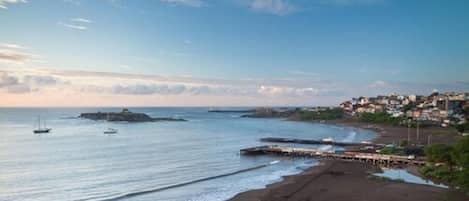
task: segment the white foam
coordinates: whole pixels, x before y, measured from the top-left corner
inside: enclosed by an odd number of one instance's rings
[[[266,185],[281,181],[282,177],[288,175],[297,174],[303,171],[304,168],[298,168],[308,165],[309,168],[315,164],[313,163],[308,164],[304,163],[303,164],[295,165],[288,168],[284,170],[278,170],[271,173],[263,173],[258,175],[252,176],[246,176],[237,181],[233,181],[229,183],[225,183],[220,186],[218,186],[209,193],[205,192],[197,195],[188,201],[224,201],[229,199],[235,196],[236,194],[250,190],[264,188]],[[272,161],[272,162],[278,163],[281,161]]]

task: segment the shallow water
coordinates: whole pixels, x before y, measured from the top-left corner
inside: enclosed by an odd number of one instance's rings
[[[299,159],[293,160],[269,156],[247,157],[239,156],[239,149],[264,144],[257,140],[262,137],[285,137],[315,139],[331,137],[338,141],[352,141],[357,142],[371,139],[374,135],[373,131],[327,125],[285,121],[278,119],[257,119],[239,118],[241,114],[223,113],[208,113],[206,108],[130,108],[135,112],[144,112],[154,117],[171,117],[186,118],[189,122],[109,123],[110,127],[120,129],[117,135],[104,135],[103,131],[106,127],[105,121],[94,121],[74,118],[82,112],[118,111],[118,108],[48,108],[44,109],[30,108],[27,109],[0,109],[0,200],[105,200],[118,197],[126,194],[161,188],[199,179],[229,173],[280,159],[279,163],[251,171],[128,198],[122,200],[153,200],[166,201],[192,200],[209,201],[226,200],[240,192],[264,186],[280,180],[281,176],[298,173],[308,167],[315,165],[316,161],[309,159]],[[38,114],[46,120],[47,126],[53,128],[52,133],[39,135],[32,133]]]
[[[403,182],[418,184],[427,185],[444,188],[448,188],[447,186],[440,184],[436,184],[431,181],[427,180],[409,173],[407,170],[403,169],[383,169],[383,173],[377,173],[373,175],[389,178],[392,179],[397,179],[405,181]]]

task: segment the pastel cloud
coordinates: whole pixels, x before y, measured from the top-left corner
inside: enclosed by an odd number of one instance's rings
[[[28,61],[32,60],[34,55],[28,53],[22,52],[16,50],[8,49],[0,49],[0,62],[9,63],[24,63]]]
[[[101,105],[116,106],[153,106],[157,105],[176,106],[201,106],[236,105],[240,106],[267,105],[335,105],[342,101],[358,95],[371,96],[395,92],[410,94],[429,94],[433,88],[442,91],[454,90],[463,91],[469,88],[469,82],[433,83],[415,83],[393,82],[381,80],[369,82],[336,81],[300,78],[296,79],[247,79],[239,80],[211,79],[191,77],[172,77],[153,75],[146,75],[100,72],[54,70],[31,68],[10,68],[4,71],[0,71],[0,93],[3,99],[0,101],[0,105],[57,106],[97,106]],[[63,97],[68,97],[70,101],[62,102]],[[29,99],[24,99],[25,95]]]
[[[46,75],[28,75],[20,76],[0,71],[0,91],[5,90],[9,93],[20,93],[37,92],[45,87],[54,86],[60,84],[69,84],[69,82],[64,82],[52,76]]]
[[[27,48],[23,46],[18,44],[6,43],[0,43],[0,47],[12,49],[27,49]]]

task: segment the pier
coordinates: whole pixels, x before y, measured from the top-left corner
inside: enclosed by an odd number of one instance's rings
[[[427,165],[425,161],[404,156],[394,155],[388,155],[371,153],[353,152],[339,152],[319,150],[316,149],[302,148],[285,147],[273,145],[268,145],[266,146],[261,146],[244,149],[240,149],[240,153],[244,155],[254,155],[269,154],[285,156],[304,157],[311,157],[325,159],[331,159],[363,162],[370,163],[378,165],[411,165],[422,166]]]

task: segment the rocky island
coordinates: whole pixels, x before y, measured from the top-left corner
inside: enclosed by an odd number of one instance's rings
[[[155,118],[151,117],[146,114],[142,113],[137,113],[131,112],[127,109],[125,108],[120,112],[106,112],[88,113],[84,113],[80,114],[80,118],[95,120],[119,121],[136,122],[148,122],[169,121],[186,121],[188,120],[177,118],[173,118],[165,117]]]

